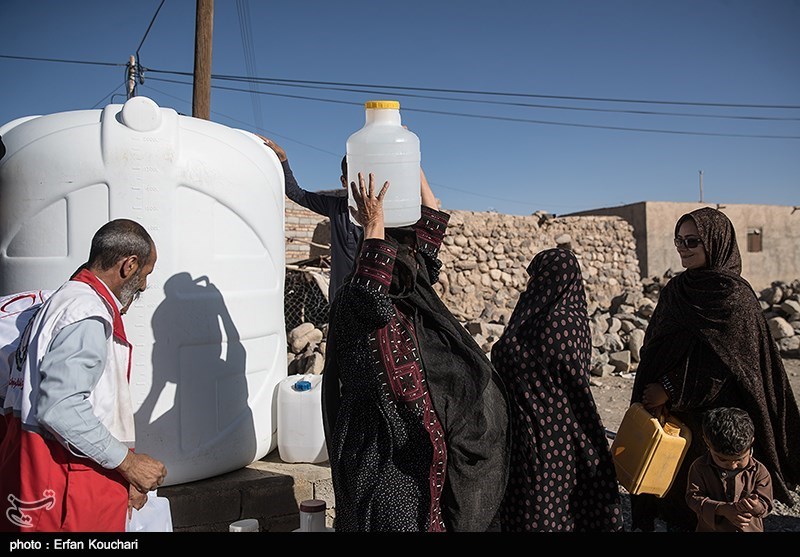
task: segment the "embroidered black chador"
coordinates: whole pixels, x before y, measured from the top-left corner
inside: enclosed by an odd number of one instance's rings
[[[412,227],[386,230],[386,240],[364,239],[353,275],[341,287],[332,305],[326,363],[323,375],[323,410],[336,504],[336,531],[485,531],[496,513],[507,480],[508,462],[508,410],[502,383],[484,353],[432,289],[441,265],[437,257],[449,215],[423,206],[421,220]]]

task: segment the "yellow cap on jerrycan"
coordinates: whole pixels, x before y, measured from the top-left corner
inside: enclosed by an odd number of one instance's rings
[[[362,175],[367,186],[370,173],[374,174],[374,185],[376,194],[388,180],[389,186],[383,201],[384,227],[389,228],[407,226],[417,222],[421,214],[420,175],[420,142],[417,136],[401,126],[400,103],[395,100],[373,100],[365,102],[365,125],[349,137],[346,144],[347,176],[348,183],[359,183],[358,174]],[[356,207],[352,192],[348,187],[349,206]],[[357,220],[351,215],[351,220],[358,225]]]
[[[398,101],[390,100],[376,100],[372,101],[367,101],[365,104],[365,109],[391,109],[400,110],[400,104]]]

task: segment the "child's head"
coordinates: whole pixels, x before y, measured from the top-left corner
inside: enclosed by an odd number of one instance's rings
[[[751,448],[754,441],[754,424],[746,411],[736,408],[724,407],[710,410],[705,414],[702,425],[704,438],[714,461],[718,466],[727,469],[743,468],[750,463]]]

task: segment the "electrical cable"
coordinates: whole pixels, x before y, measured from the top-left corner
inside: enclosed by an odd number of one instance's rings
[[[296,144],[330,155],[339,159],[341,159],[342,154],[333,152],[304,142],[265,128],[255,128],[263,135],[267,135],[284,139]],[[219,116],[223,118],[243,125],[246,127],[252,126],[251,122],[244,121],[217,111],[212,110],[211,114]],[[165,96],[178,100],[191,107],[191,102],[177,96],[165,92],[156,88],[151,85],[147,85],[147,87]],[[158,80],[158,78],[153,79]]]
[[[151,20],[135,52],[138,61],[139,56],[139,52],[145,41],[159,13],[165,2],[165,0],[161,0],[159,5],[151,19]]]
[[[52,62],[59,63],[66,63],[86,65],[95,65],[113,67],[122,66],[126,66],[127,64],[112,63],[106,62],[87,61],[64,59],[50,58],[32,57],[26,56],[6,55],[0,54],[0,58],[21,60],[30,61]]]
[[[366,84],[273,78],[253,78],[263,82],[273,82],[277,84],[289,83],[391,89],[410,91],[416,91],[493,96],[504,96],[530,98],[536,98],[615,103],[672,105],[707,107],[742,108],[775,109],[795,110],[800,109],[799,105],[709,102],[655,100],[555,95],[453,89],[439,88],[430,88],[384,85],[376,85]],[[36,61],[110,66],[121,66],[122,64],[77,60],[22,56],[0,54],[0,58]],[[146,68],[148,72],[188,76],[193,76],[191,72]],[[212,79],[233,80],[251,79],[246,77],[221,74],[212,74]]]
[[[590,107],[574,107],[570,106],[488,100],[484,99],[470,99],[406,93],[400,93],[399,96],[405,97],[449,101],[505,106],[577,111],[596,112],[642,115],[672,116],[702,118],[744,120],[789,121],[800,121],[800,117],[786,117],[710,114],[704,114],[680,112],[669,112],[623,109],[614,109]],[[373,95],[396,95],[395,91],[368,90],[351,88],[318,86],[294,84],[287,84],[269,81],[260,81],[258,83],[289,87],[327,90],[347,92],[366,93]],[[238,82],[249,80],[242,78],[214,78],[218,79]]]
[[[253,107],[254,123],[259,130],[263,124],[263,119],[261,109],[261,98],[257,94],[259,89],[257,83],[254,77],[257,73],[256,57],[253,45],[252,34],[250,26],[250,22],[249,5],[246,0],[236,0],[236,4],[246,69],[249,77],[248,82],[251,95],[251,102]]]
[[[92,109],[96,109],[105,99],[113,95],[119,88],[124,86],[124,83],[118,85],[103,97],[96,103],[91,107]]]
[[[357,87],[377,88],[403,90],[493,96],[505,96],[529,98],[540,98],[583,101],[640,104],[659,104],[712,107],[745,108],[785,109],[800,109],[800,105],[780,105],[683,101],[629,99],[556,95],[550,95],[523,93],[453,89],[415,87],[388,85],[379,85],[339,82],[285,79],[277,78],[258,78],[262,80],[267,80],[276,82]],[[223,74],[212,74],[212,79],[241,79],[243,76],[234,76]],[[178,75],[193,75],[189,72],[185,72],[151,69],[154,73],[172,73]]]
[[[143,83],[144,79],[144,69],[140,62],[140,51],[159,13],[165,2],[165,0],[161,0],[161,1],[152,18],[135,52],[135,71],[133,91],[134,97],[137,93],[138,89],[137,83]]]
[[[800,140],[800,136],[788,135],[756,134],[693,131],[685,130],[668,130],[653,128],[645,128],[591,124],[585,124],[544,120],[465,113],[458,112],[404,107],[404,112],[416,112],[461,117],[532,124],[608,130],[677,135],[723,137],[766,139],[781,139]],[[362,102],[347,101],[332,99],[258,91],[258,94],[289,98],[355,106],[363,106]],[[242,89],[217,85],[212,85],[211,88],[240,92],[248,92]],[[150,79],[162,82],[191,85],[190,83],[162,78],[154,78]]]

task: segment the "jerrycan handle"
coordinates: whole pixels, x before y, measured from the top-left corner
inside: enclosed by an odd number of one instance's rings
[[[665,405],[658,417],[658,420],[665,434],[671,436],[676,437],[680,436],[681,429],[679,425],[670,420],[670,414]]]

